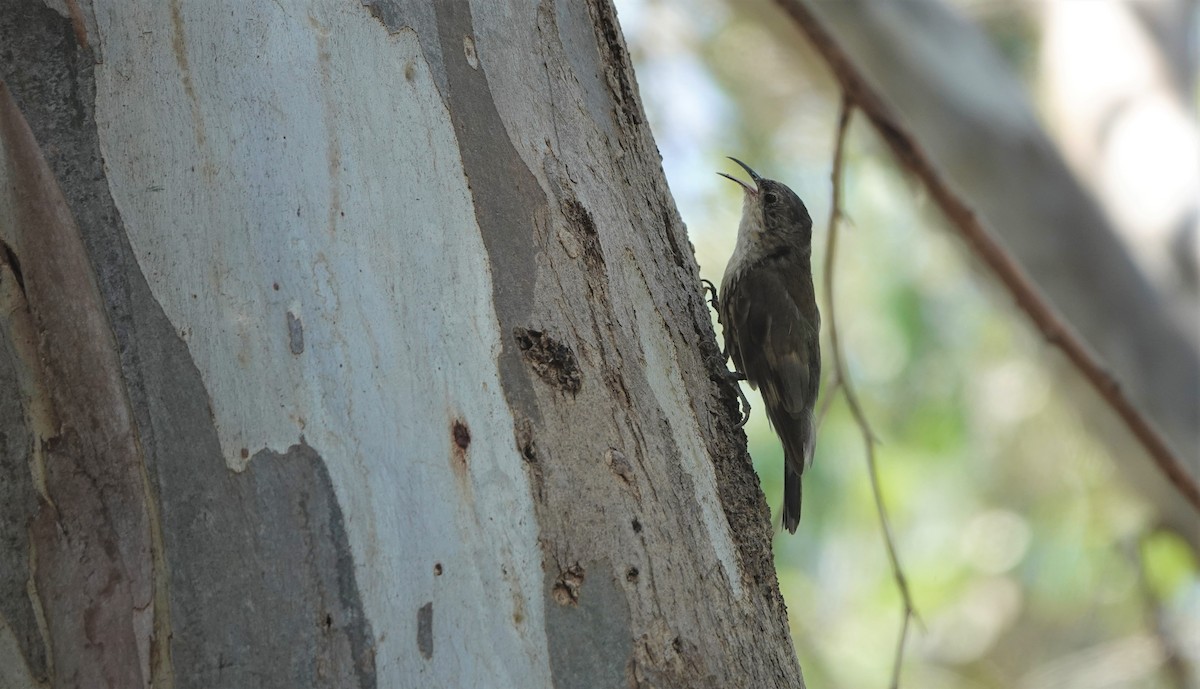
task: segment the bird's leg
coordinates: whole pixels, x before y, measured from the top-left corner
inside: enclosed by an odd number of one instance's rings
[[[708,302],[716,313],[718,317],[718,324],[721,320],[717,287],[713,283],[706,279],[701,279],[702,285],[706,293],[711,293],[711,297]],[[722,362],[728,362],[730,356],[726,347],[721,350],[722,356]]]
[[[744,427],[750,417],[751,406],[740,385],[740,381],[747,380],[746,374],[736,371],[726,371],[726,378],[733,386],[737,393],[742,411],[741,417],[737,425],[738,428]]]
[[[719,305],[717,288],[715,286],[712,282],[706,279],[702,279],[701,282],[705,292],[707,293],[711,293],[711,297],[708,302],[714,310],[719,314]]]
[[[749,419],[751,407],[748,400],[740,386],[741,381],[748,380],[744,373],[736,371],[730,371],[726,369],[724,373],[726,381],[732,384],[738,395],[742,414],[736,427],[743,428]],[[720,313],[717,289],[713,283],[705,278],[701,282],[706,293],[711,293],[711,297],[708,302],[718,315],[718,322],[720,318]],[[729,362],[730,356],[726,347],[722,352],[722,363]]]

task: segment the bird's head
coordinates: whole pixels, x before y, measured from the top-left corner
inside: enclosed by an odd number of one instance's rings
[[[807,247],[811,241],[812,220],[803,201],[786,185],[781,182],[762,177],[742,161],[731,157],[733,161],[743,168],[751,177],[753,187],[733,176],[723,173],[718,174],[739,184],[744,189],[744,197],[742,225],[755,234],[762,233],[761,239],[771,243],[781,241],[800,244]]]

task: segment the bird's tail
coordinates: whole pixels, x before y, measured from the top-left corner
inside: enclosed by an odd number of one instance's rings
[[[797,528],[801,513],[802,497],[802,482],[800,473],[793,471],[789,465],[785,470],[783,518],[783,525],[789,532],[794,534]]]
[[[795,533],[801,515],[802,495],[802,472],[811,465],[815,446],[815,429],[811,413],[792,428],[793,432],[784,439],[785,467],[783,525],[791,533]]]

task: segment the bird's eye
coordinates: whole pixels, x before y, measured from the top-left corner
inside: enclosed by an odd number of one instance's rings
[[[778,198],[776,194],[772,192],[767,192],[764,196],[765,201],[769,204],[773,204],[777,202]]]

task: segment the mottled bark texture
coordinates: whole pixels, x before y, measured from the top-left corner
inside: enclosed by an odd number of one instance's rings
[[[20,687],[471,686],[656,687],[803,686],[771,560],[769,515],[738,430],[733,391],[719,383],[722,368],[690,245],[663,178],[613,9],[608,1],[523,3],[393,0],[283,4],[0,0],[0,591],[0,685]]]

